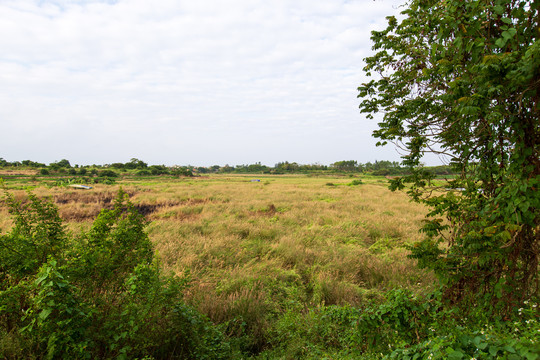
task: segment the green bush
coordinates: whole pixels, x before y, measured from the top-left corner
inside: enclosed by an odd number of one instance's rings
[[[162,274],[151,243],[145,231],[146,222],[130,202],[126,194],[120,191],[111,210],[102,210],[89,230],[75,237],[66,231],[54,205],[29,194],[29,200],[24,206],[7,193],[6,202],[15,218],[15,224],[11,232],[0,237],[0,358],[88,359],[92,358],[109,359],[143,358],[192,359],[221,359],[230,357],[231,350],[222,332],[205,317],[182,301],[182,292],[188,284],[188,278],[167,277]]]
[[[425,296],[418,296],[403,290],[390,290],[386,296],[386,300],[378,304],[369,304],[360,309],[349,306],[325,306],[310,310],[303,314],[294,309],[287,312],[275,323],[268,336],[272,348],[259,356],[264,359],[279,358],[302,359],[328,358],[337,359],[377,358],[390,359],[519,359],[535,360],[539,358],[540,346],[537,341],[539,328],[537,303],[528,302],[518,309],[512,319],[487,319],[485,313],[479,312],[468,318],[463,318],[461,313],[454,308],[448,308],[442,300],[443,295],[438,291]]]
[[[105,177],[114,178],[120,176],[115,171],[111,170],[103,170],[98,173],[99,178],[100,177]]]
[[[348,184],[346,185],[351,186],[356,186],[362,184],[362,180],[358,179],[356,179],[352,181]]]

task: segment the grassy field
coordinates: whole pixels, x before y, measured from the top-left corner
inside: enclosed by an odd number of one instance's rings
[[[109,207],[120,186],[129,194],[132,202],[149,221],[147,229],[165,271],[180,275],[190,274],[191,283],[185,295],[187,301],[195,306],[215,323],[224,325],[229,336],[250,335],[252,348],[256,351],[264,348],[268,331],[280,316],[291,309],[301,312],[325,305],[358,305],[379,301],[384,291],[394,288],[406,288],[418,292],[428,289],[435,281],[433,276],[416,268],[414,261],[408,258],[405,246],[419,240],[418,230],[426,211],[422,206],[409,201],[406,194],[388,191],[385,178],[362,178],[362,184],[353,185],[357,177],[262,176],[215,175],[208,177],[184,178],[161,177],[125,178],[112,185],[95,184],[92,190],[76,190],[68,187],[44,186],[46,179],[9,179],[5,186],[20,199],[24,199],[25,192],[21,187],[31,187],[33,192],[41,197],[52,197],[70,230],[75,233],[87,227],[103,207]],[[5,233],[11,226],[8,211],[3,207],[0,213],[0,229]]]

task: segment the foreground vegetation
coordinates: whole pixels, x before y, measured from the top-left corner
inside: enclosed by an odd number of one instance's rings
[[[217,175],[205,178],[119,177],[115,185],[97,184],[90,190],[78,190],[40,178],[9,178],[5,183],[9,194],[0,214],[0,228],[8,230],[1,238],[0,358],[178,358],[343,359],[417,356],[421,358],[537,358],[538,321],[535,301],[517,307],[509,318],[494,321],[481,312],[464,314],[446,303],[432,274],[417,268],[415,261],[406,255],[422,238],[418,232],[427,209],[409,201],[405,195],[388,191],[385,178],[282,176],[260,177]],[[30,197],[22,187],[33,188]],[[38,198],[49,198],[55,206]]]
[[[56,359],[111,358],[124,359],[149,354],[162,358],[209,357],[218,358],[224,347],[217,331],[212,332],[208,320],[183,304],[182,293],[186,279],[162,276],[150,242],[143,228],[145,223],[142,216],[135,210],[121,190],[111,210],[102,210],[88,231],[73,236],[66,231],[54,205],[31,195],[24,206],[8,194],[5,199],[15,219],[15,224],[10,233],[1,237],[0,294],[0,354],[6,359],[17,358],[28,359],[37,358]]]
[[[338,162],[329,168],[282,163],[271,169],[260,164],[196,170],[200,173],[272,173],[308,172],[312,177],[262,177],[254,179],[239,176],[194,178],[195,169],[150,166],[136,159],[126,164],[73,168],[66,159],[46,167],[34,163],[1,165],[33,168],[23,180],[10,173],[4,202],[14,218],[3,212],[1,225],[9,231],[0,237],[0,356],[7,358],[155,358],[364,359],[381,358],[414,359],[539,359],[538,324],[540,198],[539,95],[540,44],[538,37],[539,2],[515,0],[479,1],[438,1],[410,0],[400,18],[389,17],[387,30],[372,32],[375,55],[366,59],[365,71],[370,81],[360,86],[361,110],[371,117],[382,112],[383,118],[374,134],[383,146],[389,140],[403,144],[405,169],[393,163],[388,174],[362,169],[353,161]],[[439,180],[419,162],[427,151],[446,154],[459,174],[451,181]],[[375,178],[354,178],[359,175],[405,175],[392,179],[392,189],[406,189],[415,203],[408,203],[401,193],[391,193]],[[96,186],[80,194],[63,186],[91,179]],[[48,195],[55,205],[15,190],[31,187],[36,195]],[[62,177],[54,182],[46,177],[50,175]],[[118,192],[115,183],[125,186]]]

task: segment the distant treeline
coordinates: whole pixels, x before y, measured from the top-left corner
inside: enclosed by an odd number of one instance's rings
[[[114,177],[122,173],[128,173],[141,176],[162,175],[172,175],[193,176],[197,174],[228,173],[247,174],[280,174],[303,173],[359,173],[380,176],[397,176],[409,174],[409,169],[401,166],[399,162],[382,160],[373,162],[361,163],[354,160],[338,161],[329,165],[315,164],[299,164],[295,162],[281,162],[272,167],[260,163],[231,166],[227,165],[223,166],[215,165],[208,167],[199,167],[190,165],[184,166],[149,165],[144,161],[134,158],[125,163],[115,163],[100,165],[71,165],[70,161],[65,159],[51,163],[47,165],[29,160],[10,162],[0,157],[0,168],[16,168],[39,169],[42,176],[52,172],[71,175],[90,175]],[[451,166],[442,165],[424,168],[435,175],[454,175]]]

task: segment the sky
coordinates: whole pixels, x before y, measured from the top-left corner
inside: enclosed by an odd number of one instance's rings
[[[372,54],[370,31],[385,29],[387,15],[398,15],[403,0],[122,0],[0,0],[0,157],[10,161],[31,160],[46,163],[67,159],[73,164],[108,164],[137,158],[151,164],[208,166],[260,163],[270,165],[285,161],[307,164],[329,164],[342,160],[356,160],[362,163],[377,160],[400,161],[400,155],[393,145],[377,148],[371,135],[378,123],[360,114],[357,87],[366,80],[363,74],[364,58]]]

